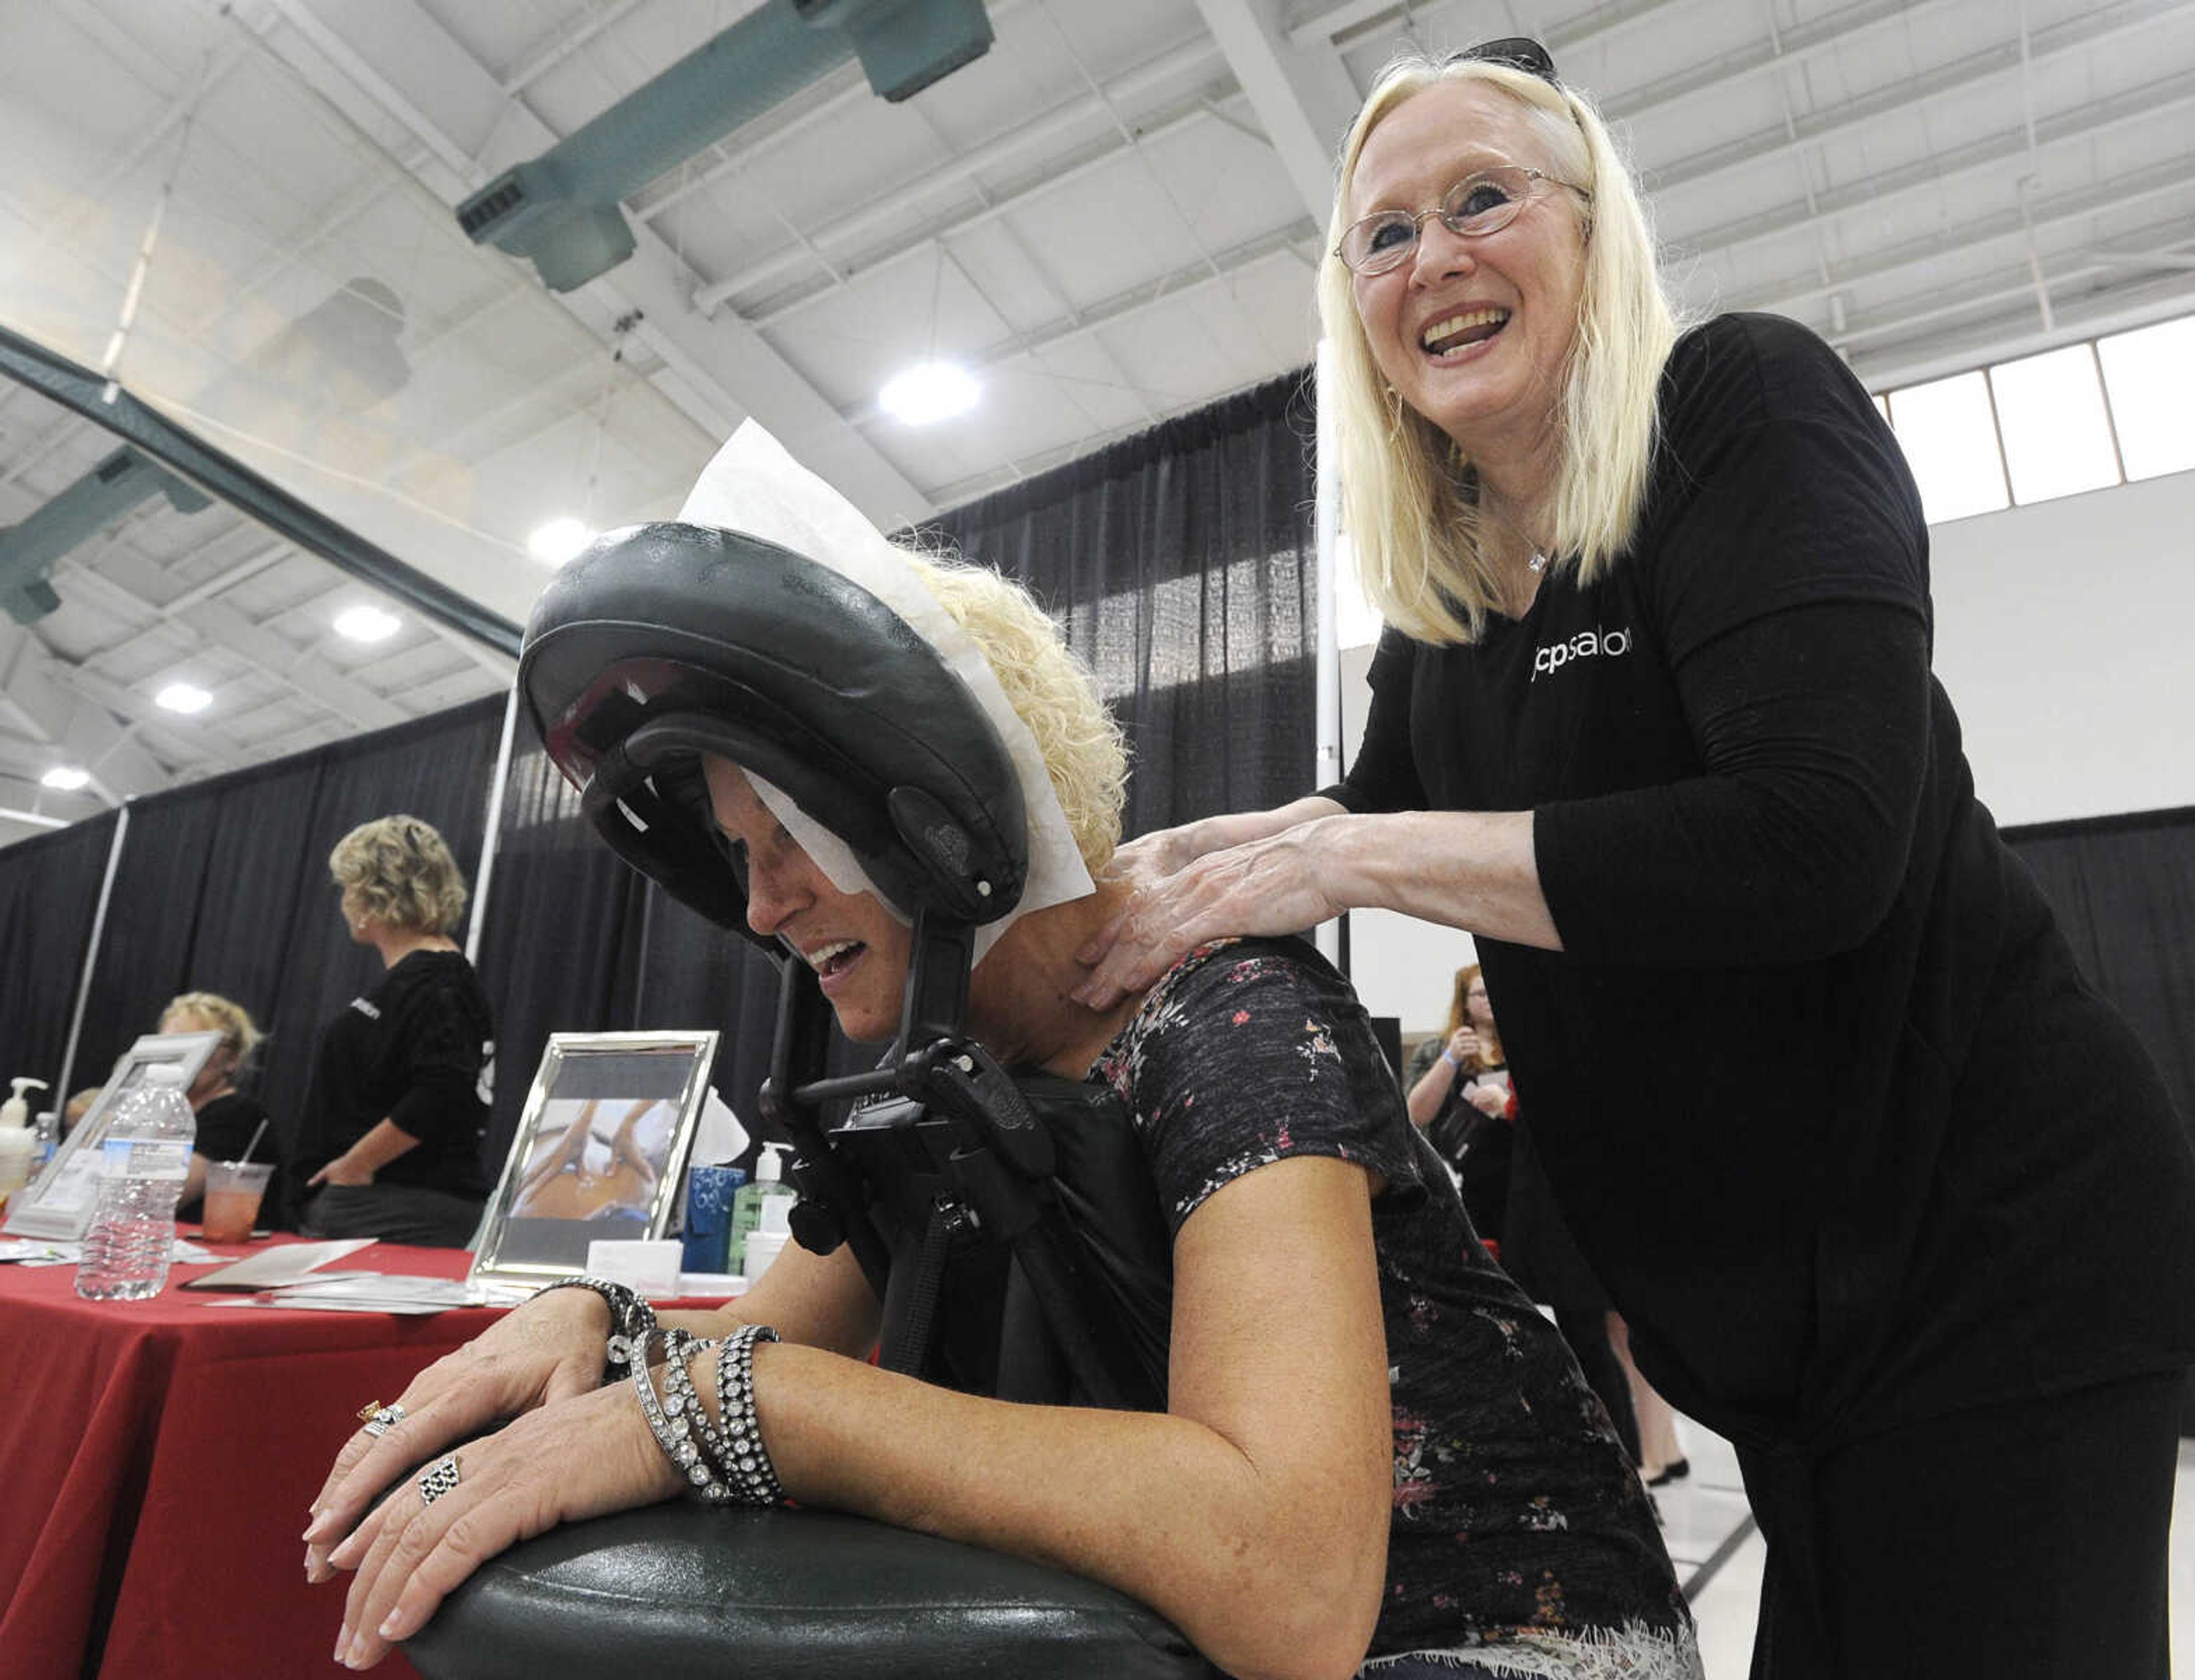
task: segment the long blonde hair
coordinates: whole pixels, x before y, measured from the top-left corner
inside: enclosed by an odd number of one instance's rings
[[[1316,286],[1323,333],[1333,346],[1337,376],[1329,387],[1336,412],[1345,515],[1364,592],[1385,620],[1419,641],[1445,645],[1476,641],[1501,592],[1482,542],[1475,472],[1446,434],[1402,403],[1379,371],[1357,311],[1352,273],[1334,252],[1352,216],[1351,193],[1361,150],[1377,124],[1407,100],[1440,83],[1481,81],[1523,106],[1560,175],[1592,195],[1585,216],[1586,263],[1576,331],[1564,377],[1557,470],[1552,487],[1552,561],[1589,584],[1604,575],[1631,544],[1645,500],[1657,431],[1656,388],[1679,327],[1660,273],[1648,212],[1630,171],[1593,105],[1581,95],[1507,65],[1478,59],[1442,62],[1414,52],[1391,61],[1368,96],[1343,145],[1332,222]]]

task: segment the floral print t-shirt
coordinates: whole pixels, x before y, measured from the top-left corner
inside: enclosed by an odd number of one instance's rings
[[[1400,1091],[1348,983],[1301,941],[1249,940],[1206,946],[1167,973],[1092,1070],[1121,1096],[1134,1118],[1172,1233],[1213,1194],[1243,1174],[1292,1155],[1329,1156],[1357,1163],[1387,1182],[1372,1210],[1394,1417],[1394,1493],[1385,1600],[1365,1667],[1409,1653],[1476,1663],[1496,1674],[1693,1680],[1701,1674],[1691,1623],[1643,1487],[1559,1334],[1493,1263],[1473,1234],[1450,1177],[1408,1118]]]

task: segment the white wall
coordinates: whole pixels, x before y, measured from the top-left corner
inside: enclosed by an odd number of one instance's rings
[[[1939,525],[1931,530],[1937,672],[1959,712],[1979,794],[2002,826],[2195,805],[2195,472]],[[1443,1025],[1453,969],[1473,958],[1469,936],[1386,912],[1351,914],[1351,979],[1372,1013],[1399,1015],[1406,1038]],[[1344,762],[1352,762],[1363,727],[1369,647],[1342,654]]]
[[[1931,532],[1937,627],[1935,668],[1961,717],[1979,794],[2002,826],[2195,805],[2195,473],[2184,473],[1935,526]]]

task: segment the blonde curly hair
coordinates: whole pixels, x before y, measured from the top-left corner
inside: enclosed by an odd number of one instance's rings
[[[354,827],[338,842],[328,858],[332,878],[367,918],[398,929],[435,935],[446,933],[461,917],[469,895],[465,880],[446,842],[431,823],[401,814],[378,818]]]
[[[178,1016],[193,1015],[211,1023],[223,1036],[222,1042],[232,1056],[233,1069],[240,1071],[247,1066],[264,1035],[245,1007],[220,994],[200,991],[179,994],[168,1003],[159,1016],[161,1030],[167,1031],[169,1023]]]
[[[1023,587],[990,569],[938,554],[902,552],[936,601],[975,641],[994,670],[1008,702],[1033,733],[1064,815],[1087,868],[1096,877],[1109,864],[1121,837],[1128,759],[1124,733],[1100,698],[1088,666],[1069,648],[1058,625]]]

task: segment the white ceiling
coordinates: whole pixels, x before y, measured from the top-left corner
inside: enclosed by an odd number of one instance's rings
[[[524,539],[558,514],[602,526],[671,514],[716,440],[752,413],[887,525],[959,503],[1305,362],[1314,337],[1310,296],[1335,140],[1380,65],[1409,37],[1438,51],[1495,35],[1534,32],[1619,124],[1645,172],[1684,292],[1696,306],[1781,309],[1823,331],[1875,387],[2195,308],[2195,0],[989,0],[997,40],[989,55],[901,106],[880,102],[850,65],[627,198],[637,254],[573,294],[549,293],[529,265],[465,240],[451,208],[506,167],[543,151],[755,8],[739,0],[0,0],[0,322],[91,367],[102,366],[157,211],[139,305],[113,371],[124,387],[376,543],[507,618],[521,620],[545,575]],[[60,562],[60,609],[27,628],[0,618],[0,808],[60,817],[497,691],[510,662],[406,610],[392,641],[361,649],[331,635],[331,617],[368,590],[226,508],[181,515],[158,498],[138,505]],[[113,450],[101,428],[12,385],[0,391],[0,525],[23,520]],[[884,378],[934,350],[976,368],[985,395],[970,415],[919,430],[877,411]],[[176,676],[215,693],[196,718],[159,712],[150,697]],[[84,795],[42,791],[36,777],[62,758],[94,768]],[[0,814],[0,841],[32,831]]]

